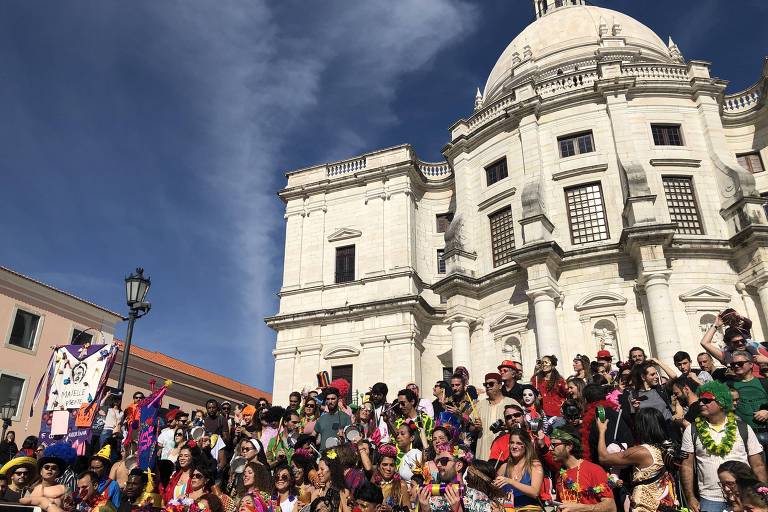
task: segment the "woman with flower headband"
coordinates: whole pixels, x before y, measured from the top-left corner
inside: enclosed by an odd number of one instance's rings
[[[211,492],[215,481],[215,466],[199,460],[190,465],[190,472],[189,481],[185,491],[180,497],[172,499],[168,503],[168,510],[175,511],[178,505],[182,505],[188,507],[193,503],[198,503],[201,498]]]
[[[543,467],[538,458],[530,436],[524,429],[516,428],[510,431],[509,442],[509,457],[506,462],[499,467],[496,478],[493,482],[494,486],[505,492],[507,497],[506,502],[510,504],[512,509],[516,511],[541,511],[542,509],[539,503],[539,497],[544,477]]]
[[[764,482],[761,482],[756,484],[739,486],[739,493],[743,512],[768,512],[768,483]]]
[[[668,471],[663,458],[663,444],[666,440],[663,414],[655,409],[641,409],[635,416],[635,429],[637,436],[637,445],[616,453],[609,453],[606,444],[607,419],[597,419],[598,441],[598,456],[601,464],[605,466],[633,466],[632,479],[631,510],[642,512],[671,511],[677,510],[678,503],[673,475]]]
[[[168,502],[175,498],[179,498],[186,493],[193,465],[202,459],[202,453],[195,441],[191,440],[185,443],[180,449],[176,464],[176,469],[167,485],[162,493],[164,502]]]
[[[396,467],[397,461],[397,448],[389,444],[384,444],[379,449],[375,475],[373,475],[372,482],[381,488],[384,499],[383,506],[390,508],[396,506],[404,506],[409,507],[411,501],[407,487],[401,479]]]

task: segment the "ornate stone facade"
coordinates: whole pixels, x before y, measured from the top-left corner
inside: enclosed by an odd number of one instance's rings
[[[566,375],[575,354],[594,356],[601,347],[624,357],[635,344],[666,360],[680,349],[696,354],[702,329],[722,307],[731,306],[755,319],[756,338],[768,332],[768,225],[760,192],[768,192],[768,174],[756,165],[768,161],[768,62],[756,84],[744,92],[725,95],[726,81],[710,77],[707,62],[686,61],[671,38],[666,45],[653,31],[622,13],[583,4],[581,0],[535,0],[536,19],[508,46],[493,69],[483,92],[476,95],[474,113],[452,125],[443,163],[422,163],[409,145],[388,148],[340,162],[293,171],[280,195],[286,206],[285,267],[278,314],[265,320],[276,332],[274,398],[286,401],[289,391],[315,385],[315,372],[352,373],[353,389],[363,390],[382,378],[398,389],[413,380],[428,394],[443,372],[463,364],[476,382],[503,358],[519,358],[528,370],[539,355],[556,354]],[[453,218],[445,234],[439,228],[451,213]]]

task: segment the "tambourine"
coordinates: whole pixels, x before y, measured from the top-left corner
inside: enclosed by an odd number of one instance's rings
[[[328,449],[337,447],[340,443],[339,439],[335,436],[332,436],[327,438],[324,444],[324,448]]]
[[[198,426],[193,428],[192,427],[189,438],[197,442],[198,441],[205,435],[205,428],[201,426]]]
[[[230,464],[230,471],[237,474],[241,474],[244,470],[247,463],[247,459],[242,456],[236,456],[231,459]]]
[[[354,443],[358,442],[364,436],[362,432],[362,426],[358,424],[354,424],[347,426],[344,430],[344,437],[347,442]]]

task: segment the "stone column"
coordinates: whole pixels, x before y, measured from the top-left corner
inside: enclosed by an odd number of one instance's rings
[[[275,361],[273,387],[274,397],[276,401],[276,405],[283,405],[287,404],[288,394],[295,389],[295,381],[294,377],[295,371],[295,364],[297,353],[297,347],[286,347],[284,348],[277,348],[272,351]]]
[[[658,272],[644,276],[642,280],[647,300],[654,341],[654,348],[655,356],[664,361],[671,361],[674,353],[680,350],[680,339],[673,310],[668,281],[669,277],[669,272]]]
[[[757,287],[757,290],[760,301],[763,317],[768,323],[768,281],[765,281]]]
[[[452,335],[452,364],[454,369],[459,366],[464,366],[472,376],[471,361],[470,336],[470,326],[468,321],[462,318],[458,318],[451,322],[449,329]]]
[[[553,355],[557,357],[561,367],[563,363],[561,352],[557,317],[555,299],[558,295],[551,289],[541,289],[527,292],[533,303],[535,319],[535,330],[538,354],[539,358],[546,355]]]

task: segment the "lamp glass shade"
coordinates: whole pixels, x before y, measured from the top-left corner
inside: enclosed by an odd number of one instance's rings
[[[5,404],[0,407],[0,414],[1,418],[0,419],[7,420],[12,418],[15,412],[15,406],[9,402]]]
[[[143,269],[137,269],[136,273],[132,274],[125,279],[126,287],[126,298],[129,306],[135,304],[144,302],[150,286],[150,280],[143,275]]]

